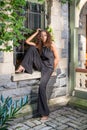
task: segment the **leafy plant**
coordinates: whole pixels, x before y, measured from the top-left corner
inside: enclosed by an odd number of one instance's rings
[[[24,25],[25,19],[24,14],[25,16],[25,8],[24,8],[26,5],[26,1],[24,0],[0,0],[0,51],[11,51],[13,48],[13,46],[17,46],[19,45],[19,41],[22,40],[26,39],[25,38],[23,34],[25,31],[26,33],[30,31],[30,30],[25,27]],[[13,45],[12,43],[13,41]]]
[[[6,130],[7,126],[6,124],[8,120],[9,121],[11,118],[15,117],[16,113],[24,106],[28,103],[28,96],[23,97],[25,98],[20,98],[20,100],[16,100],[14,101],[13,102],[12,97],[10,97],[4,98],[3,95],[1,95],[0,100],[0,130]]]
[[[51,26],[49,26],[45,29],[51,34],[52,38],[53,42],[54,41],[54,37],[53,30]]]
[[[26,34],[29,33],[31,34],[32,33],[30,29],[26,28],[24,24],[25,22],[25,14],[26,0],[0,0],[0,51],[11,51],[13,50],[13,46],[19,46],[19,41],[25,40],[27,38],[24,35],[25,32]],[[73,0],[60,0],[63,3],[70,2]],[[46,0],[38,0],[38,2],[43,2]],[[31,1],[32,3],[32,0]]]

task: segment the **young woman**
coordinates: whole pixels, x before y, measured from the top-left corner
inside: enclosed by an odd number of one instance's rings
[[[47,31],[39,29],[37,29],[37,31],[26,40],[26,43],[30,45],[29,49],[26,54],[21,64],[17,70],[16,69],[16,73],[19,73],[25,71],[31,74],[32,72],[33,67],[34,67],[39,71],[41,71],[41,76],[39,88],[38,97],[38,113],[40,114],[41,118],[41,120],[47,120],[48,118],[49,113],[49,109],[47,104],[46,91],[46,87],[51,75],[57,66],[58,62],[58,55],[57,50],[55,45],[52,41],[50,33],[47,32]],[[36,38],[36,41],[34,42],[31,41],[35,38]]]

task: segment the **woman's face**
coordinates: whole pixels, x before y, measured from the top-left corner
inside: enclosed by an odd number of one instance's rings
[[[44,31],[42,31],[41,34],[41,40],[45,43],[47,39],[47,33]]]

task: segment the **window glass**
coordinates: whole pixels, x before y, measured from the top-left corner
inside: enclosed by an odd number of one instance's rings
[[[25,13],[24,17],[26,18],[24,25],[28,28],[32,30],[37,30],[35,29],[40,28],[44,29],[45,27],[45,13],[44,4],[41,4],[28,2],[27,1],[25,9]],[[15,48],[14,51],[14,63],[16,67],[17,68],[21,62],[27,50],[28,46],[24,41],[19,41],[20,45],[20,46]],[[30,35],[28,34],[27,34],[28,36]]]

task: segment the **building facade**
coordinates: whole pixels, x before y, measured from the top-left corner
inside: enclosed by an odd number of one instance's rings
[[[86,11],[86,7],[87,5],[86,0],[75,1],[71,3],[71,5],[70,6],[67,2],[66,4],[60,4],[62,3],[58,0],[46,0],[43,6],[41,3],[37,3],[37,0],[32,0],[32,4],[31,2],[28,7],[31,12],[27,12],[29,13],[29,18],[27,14],[27,26],[31,26],[31,28],[36,29],[37,27],[41,27],[42,29],[48,26],[52,27],[54,38],[55,44],[56,44],[59,56],[59,62],[58,66],[56,70],[56,75],[55,75],[51,77],[47,87],[47,95],[49,103],[49,104],[53,106],[53,105],[64,104],[68,102],[68,100],[67,96],[69,95],[73,97],[74,98],[79,98],[83,99],[84,97],[87,98],[86,94],[87,82],[86,57],[87,59],[87,44],[86,40],[87,34],[87,29],[86,24],[87,20]],[[18,53],[12,52],[0,52],[0,96],[1,94],[5,97],[10,96],[14,98],[14,100],[24,96],[24,95],[28,95],[29,99],[29,106],[37,104],[37,97],[39,82],[40,74],[39,72],[35,72],[34,71],[32,75],[26,73],[22,74],[15,74],[16,63],[15,65],[16,60],[15,55]],[[42,11],[43,15],[39,14],[42,12],[37,11],[42,8]],[[37,13],[37,15],[31,15],[34,14]],[[35,9],[33,8],[31,7],[35,7]],[[31,21],[32,18],[32,23]],[[34,109],[36,108],[35,106]]]
[[[71,102],[76,103],[74,104],[86,106],[87,94],[87,1],[85,0],[76,0],[75,2],[74,0],[70,6],[70,45],[71,51],[70,56],[71,56],[70,60],[71,58],[70,65],[70,76],[69,80],[70,86],[70,92],[73,96],[73,99],[72,97]]]

